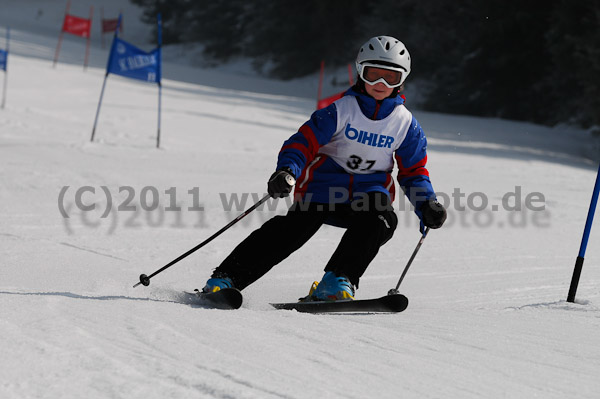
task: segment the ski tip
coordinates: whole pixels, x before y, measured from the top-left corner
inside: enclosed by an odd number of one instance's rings
[[[330,301],[305,301],[286,303],[270,303],[275,309],[286,310],[295,310],[299,312],[312,313],[398,313],[404,311],[408,306],[408,298],[400,294],[393,294],[384,296],[379,298],[368,299]]]
[[[387,304],[393,312],[400,312],[405,311],[409,304],[409,301],[407,297],[401,294],[398,293],[389,295],[385,297],[380,298],[388,303]]]

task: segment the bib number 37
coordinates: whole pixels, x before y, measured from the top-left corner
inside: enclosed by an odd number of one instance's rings
[[[360,157],[357,155],[351,155],[348,160],[347,163],[348,168],[352,170],[357,170],[364,171],[369,170],[373,167],[376,162],[375,160],[364,160]]]

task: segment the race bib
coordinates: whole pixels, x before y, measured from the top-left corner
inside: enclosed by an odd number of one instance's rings
[[[320,148],[319,153],[326,154],[349,173],[356,174],[369,174],[377,172],[391,172],[394,164],[394,153],[401,144],[405,138],[412,120],[412,115],[403,105],[397,106],[391,114],[382,120],[372,120],[364,116],[354,96],[345,96],[335,102],[337,111],[337,129],[329,143]]]

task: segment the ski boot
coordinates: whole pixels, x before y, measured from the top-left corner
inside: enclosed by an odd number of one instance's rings
[[[324,275],[320,282],[314,282],[306,300],[319,301],[354,300],[355,289],[347,277],[342,275],[338,277],[334,272],[328,271]]]
[[[233,280],[228,277],[225,276],[221,277],[213,277],[207,280],[206,284],[202,290],[203,293],[207,293],[216,292],[224,288],[234,288]]]

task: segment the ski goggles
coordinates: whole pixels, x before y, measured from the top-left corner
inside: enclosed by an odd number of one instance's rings
[[[403,80],[403,72],[398,68],[388,67],[383,65],[375,64],[363,63],[359,73],[360,78],[370,85],[374,85],[380,82],[389,88],[394,88],[400,86]]]

